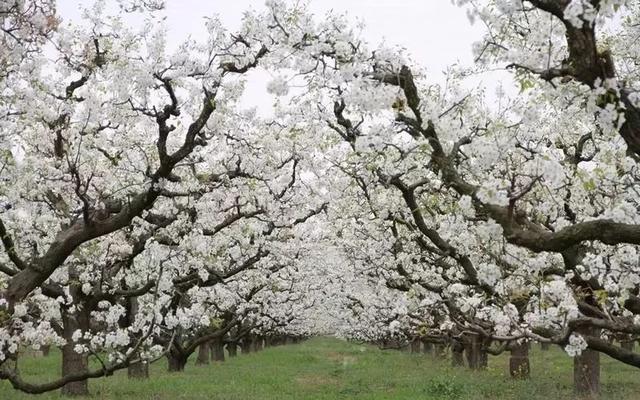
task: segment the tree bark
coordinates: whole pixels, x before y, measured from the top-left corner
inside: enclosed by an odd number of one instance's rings
[[[436,358],[440,359],[445,357],[446,355],[446,347],[442,344],[438,343],[433,345],[433,356]]]
[[[620,342],[622,348],[629,351],[633,351],[635,342],[634,340],[624,340]]]
[[[149,366],[148,362],[140,362],[133,364],[129,365],[127,371],[127,375],[129,379],[149,379]]]
[[[479,369],[483,369],[487,367],[487,354],[482,348],[482,342],[481,338],[477,335],[468,335],[466,338],[465,351],[469,368],[475,370]]]
[[[210,355],[211,351],[210,347],[210,343],[202,343],[198,348],[198,354],[196,360],[196,365],[208,365],[210,361]]]
[[[127,375],[129,379],[149,379],[149,364],[146,362],[140,362],[135,364],[129,365],[127,369]],[[132,326],[138,313],[139,307],[138,297],[130,297],[127,302],[128,312],[124,319],[121,322],[123,328]],[[140,339],[140,332],[135,335],[136,340]]]
[[[420,340],[416,338],[411,342],[411,346],[410,349],[411,353],[420,353],[421,347],[421,342]]]
[[[459,367],[464,366],[464,343],[460,339],[454,338],[451,345],[452,357],[452,367]]]
[[[62,376],[73,374],[88,372],[88,358],[86,354],[80,354],[75,351],[75,344],[72,339],[72,334],[84,324],[78,322],[82,319],[82,312],[71,314],[64,310],[62,314],[63,328],[63,336],[67,342],[62,349]],[[60,389],[63,396],[85,396],[89,394],[88,389],[88,380],[84,380],[68,383]]]
[[[81,354],[77,353],[74,348],[76,344],[73,340],[73,335],[76,330],[80,330],[84,332],[88,331],[90,325],[89,314],[81,300],[82,294],[79,282],[79,276],[73,265],[69,269],[69,282],[78,282],[70,285],[70,293],[75,305],[75,310],[72,312],[64,308],[61,313],[63,328],[63,337],[67,342],[62,348],[62,376],[81,373],[88,373],[88,357],[86,353]],[[89,394],[88,389],[88,379],[68,383],[62,387],[61,392],[62,396],[85,396]]]
[[[523,343],[521,344],[512,344],[510,351],[509,369],[511,377],[517,379],[525,379],[529,378],[530,374],[529,349],[529,343]]]
[[[582,351],[581,355],[574,357],[574,386],[576,394],[587,397],[595,398],[599,392],[600,386],[600,353],[596,351],[586,349]]]
[[[181,355],[169,353],[167,354],[168,364],[168,372],[183,372],[188,358]]]
[[[600,353],[597,351],[586,349],[579,355],[574,357],[574,387],[575,393],[579,396],[589,398],[596,398],[600,390]],[[599,337],[600,329],[587,328],[576,332],[588,335]]]
[[[243,354],[247,354],[251,352],[251,341],[249,338],[245,337],[242,341],[240,345],[242,353]]]
[[[228,342],[226,346],[229,356],[230,357],[236,357],[237,355],[237,343],[235,342]]]
[[[254,352],[258,352],[262,350],[263,348],[263,344],[262,342],[263,340],[261,336],[255,336],[252,341],[252,349]]]
[[[216,338],[210,342],[211,350],[211,356],[213,361],[216,362],[224,362],[225,360],[224,347],[224,343],[222,338]]]
[[[423,353],[428,354],[432,353],[433,349],[433,347],[432,343],[425,341],[423,343]]]

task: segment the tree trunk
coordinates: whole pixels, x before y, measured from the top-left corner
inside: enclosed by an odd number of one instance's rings
[[[198,354],[196,360],[196,365],[208,365],[210,361],[210,343],[203,343],[198,346]]]
[[[149,379],[149,364],[146,362],[137,362],[139,363],[132,364],[128,366],[127,374],[129,379]]]
[[[433,345],[433,356],[440,359],[440,358],[444,358],[446,355],[446,347],[442,344],[438,343]]]
[[[81,300],[82,291],[78,283],[70,284],[70,293],[74,301],[75,307],[74,313],[63,308],[61,315],[63,327],[63,337],[67,342],[62,348],[62,376],[89,372],[88,363],[88,357],[86,353],[81,354],[77,353],[74,348],[76,344],[72,338],[75,331],[78,330],[85,332],[89,330],[89,314]],[[88,379],[68,383],[62,387],[61,392],[62,396],[85,396],[89,394],[88,389]],[[79,277],[74,267],[70,267],[69,272],[69,279],[71,282],[79,282]]]
[[[421,342],[420,340],[416,338],[411,342],[411,346],[410,349],[411,353],[420,353],[421,347]]]
[[[432,343],[425,341],[423,343],[423,353],[428,354],[432,353],[433,349],[433,347]]]
[[[243,354],[247,354],[251,352],[251,340],[245,337],[242,341],[240,345],[242,353]]]
[[[528,343],[524,343],[520,344],[513,344],[510,351],[509,368],[510,374],[513,378],[520,379],[524,379],[529,378],[530,374],[529,349]]]
[[[589,398],[595,398],[599,392],[600,386],[600,353],[596,351],[586,349],[582,351],[581,355],[574,357],[574,387],[577,395]]]
[[[226,347],[229,354],[229,357],[236,357],[237,355],[237,343],[235,342],[230,342],[228,343],[227,343]]]
[[[465,351],[469,368],[474,369],[482,369],[487,367],[487,356],[486,352],[482,348],[482,343],[481,338],[477,335],[471,335],[466,336]]]
[[[274,346],[273,345],[272,338],[271,336],[267,336],[265,337],[264,346],[265,348]]]
[[[215,362],[224,362],[225,360],[224,347],[224,343],[222,338],[216,338],[210,342],[212,360]]]
[[[451,345],[452,359],[452,367],[459,367],[464,366],[464,343],[460,339],[454,338]]]
[[[263,342],[263,340],[261,336],[255,336],[253,339],[252,343],[253,349],[251,349],[255,352],[258,352],[262,350],[263,348],[262,340]]]
[[[635,350],[634,349],[634,345],[635,341],[633,340],[623,340],[625,341],[621,341],[621,347],[626,350],[631,351]]]
[[[188,358],[181,355],[169,353],[167,354],[168,364],[168,372],[183,372]]]
[[[44,357],[48,357],[50,353],[50,345],[45,345],[41,347],[42,356]]]
[[[548,351],[550,348],[550,343],[545,342],[541,342],[543,343],[540,343],[540,349],[543,351]]]
[[[137,316],[139,308],[138,297],[131,297],[126,300],[127,312],[124,317],[119,322],[120,326],[125,329],[133,325]],[[129,365],[127,369],[127,375],[129,379],[149,379],[149,364],[145,361]],[[136,341],[141,339],[141,333],[136,333],[134,337]],[[133,356],[134,358],[139,357],[139,353]]]

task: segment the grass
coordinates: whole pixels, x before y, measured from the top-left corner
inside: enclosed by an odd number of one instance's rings
[[[472,400],[501,399],[552,400],[572,398],[572,360],[558,348],[543,352],[534,347],[531,354],[531,380],[515,381],[507,375],[508,355],[492,357],[487,371],[473,371],[450,368],[448,360],[435,360],[427,355],[416,355],[392,350],[380,351],[376,347],[349,343],[330,338],[316,338],[301,344],[270,348],[255,354],[242,355],[222,363],[201,367],[195,366],[192,358],[183,373],[167,374],[165,362],[159,362],[151,366],[151,379],[144,381],[129,381],[125,371],[120,371],[110,378],[90,380],[91,399],[146,400],[200,399],[215,400],[325,400],[333,399],[402,400]],[[602,361],[602,399],[623,400],[640,399],[640,371],[603,356]],[[44,358],[24,358],[21,362],[21,369],[29,381],[41,381],[55,377],[59,370],[59,353]],[[62,399],[58,391],[37,396],[26,395],[16,392],[5,382],[0,382],[0,399]]]

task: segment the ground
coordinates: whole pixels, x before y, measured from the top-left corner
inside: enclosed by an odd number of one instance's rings
[[[112,377],[90,381],[91,399],[120,400],[172,400],[176,399],[239,400],[326,400],[334,399],[389,400],[473,400],[500,399],[552,400],[572,398],[572,360],[558,348],[542,352],[535,345],[531,354],[532,369],[531,380],[515,381],[509,377],[507,369],[508,359],[506,355],[491,358],[489,370],[473,372],[463,368],[450,368],[448,360],[435,360],[427,355],[418,355],[391,350],[382,351],[372,346],[349,343],[330,338],[316,338],[300,344],[276,347],[204,367],[194,365],[195,356],[189,363],[184,373],[170,374],[166,372],[166,363],[162,361],[152,365],[151,380],[137,382],[128,380],[124,370]],[[623,400],[640,399],[640,370],[626,366],[604,356],[602,371],[602,399]],[[45,377],[53,378],[59,370],[59,353],[44,358],[24,358],[21,369],[30,381],[42,381]],[[5,381],[0,386],[0,399],[35,399],[42,400],[63,398],[56,392],[36,397],[17,393]]]

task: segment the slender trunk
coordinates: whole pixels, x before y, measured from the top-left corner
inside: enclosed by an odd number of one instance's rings
[[[196,365],[208,365],[210,361],[210,343],[202,343],[202,344],[198,346],[198,354],[196,360]]]
[[[272,338],[271,336],[267,336],[265,337],[264,346],[265,348],[274,346],[273,345]]]
[[[229,356],[230,357],[236,357],[237,355],[237,343],[235,342],[228,342],[226,346]]]
[[[516,344],[512,345],[510,352],[509,368],[510,374],[513,378],[520,379],[524,379],[529,378],[530,374],[529,351],[529,347],[528,343],[524,343],[520,344]]]
[[[170,352],[167,356],[168,362],[168,372],[183,372],[187,361],[187,357],[183,356],[183,355]]]
[[[420,340],[416,338],[411,343],[410,349],[411,353],[420,353],[421,348],[421,344]]]
[[[543,351],[548,351],[550,348],[550,343],[543,342],[541,343],[540,344],[540,349]]]
[[[44,357],[48,357],[50,353],[50,345],[46,345],[41,347],[42,356]]]
[[[127,374],[129,379],[149,379],[149,364],[146,362],[137,362],[139,363],[132,364],[128,366]]]

